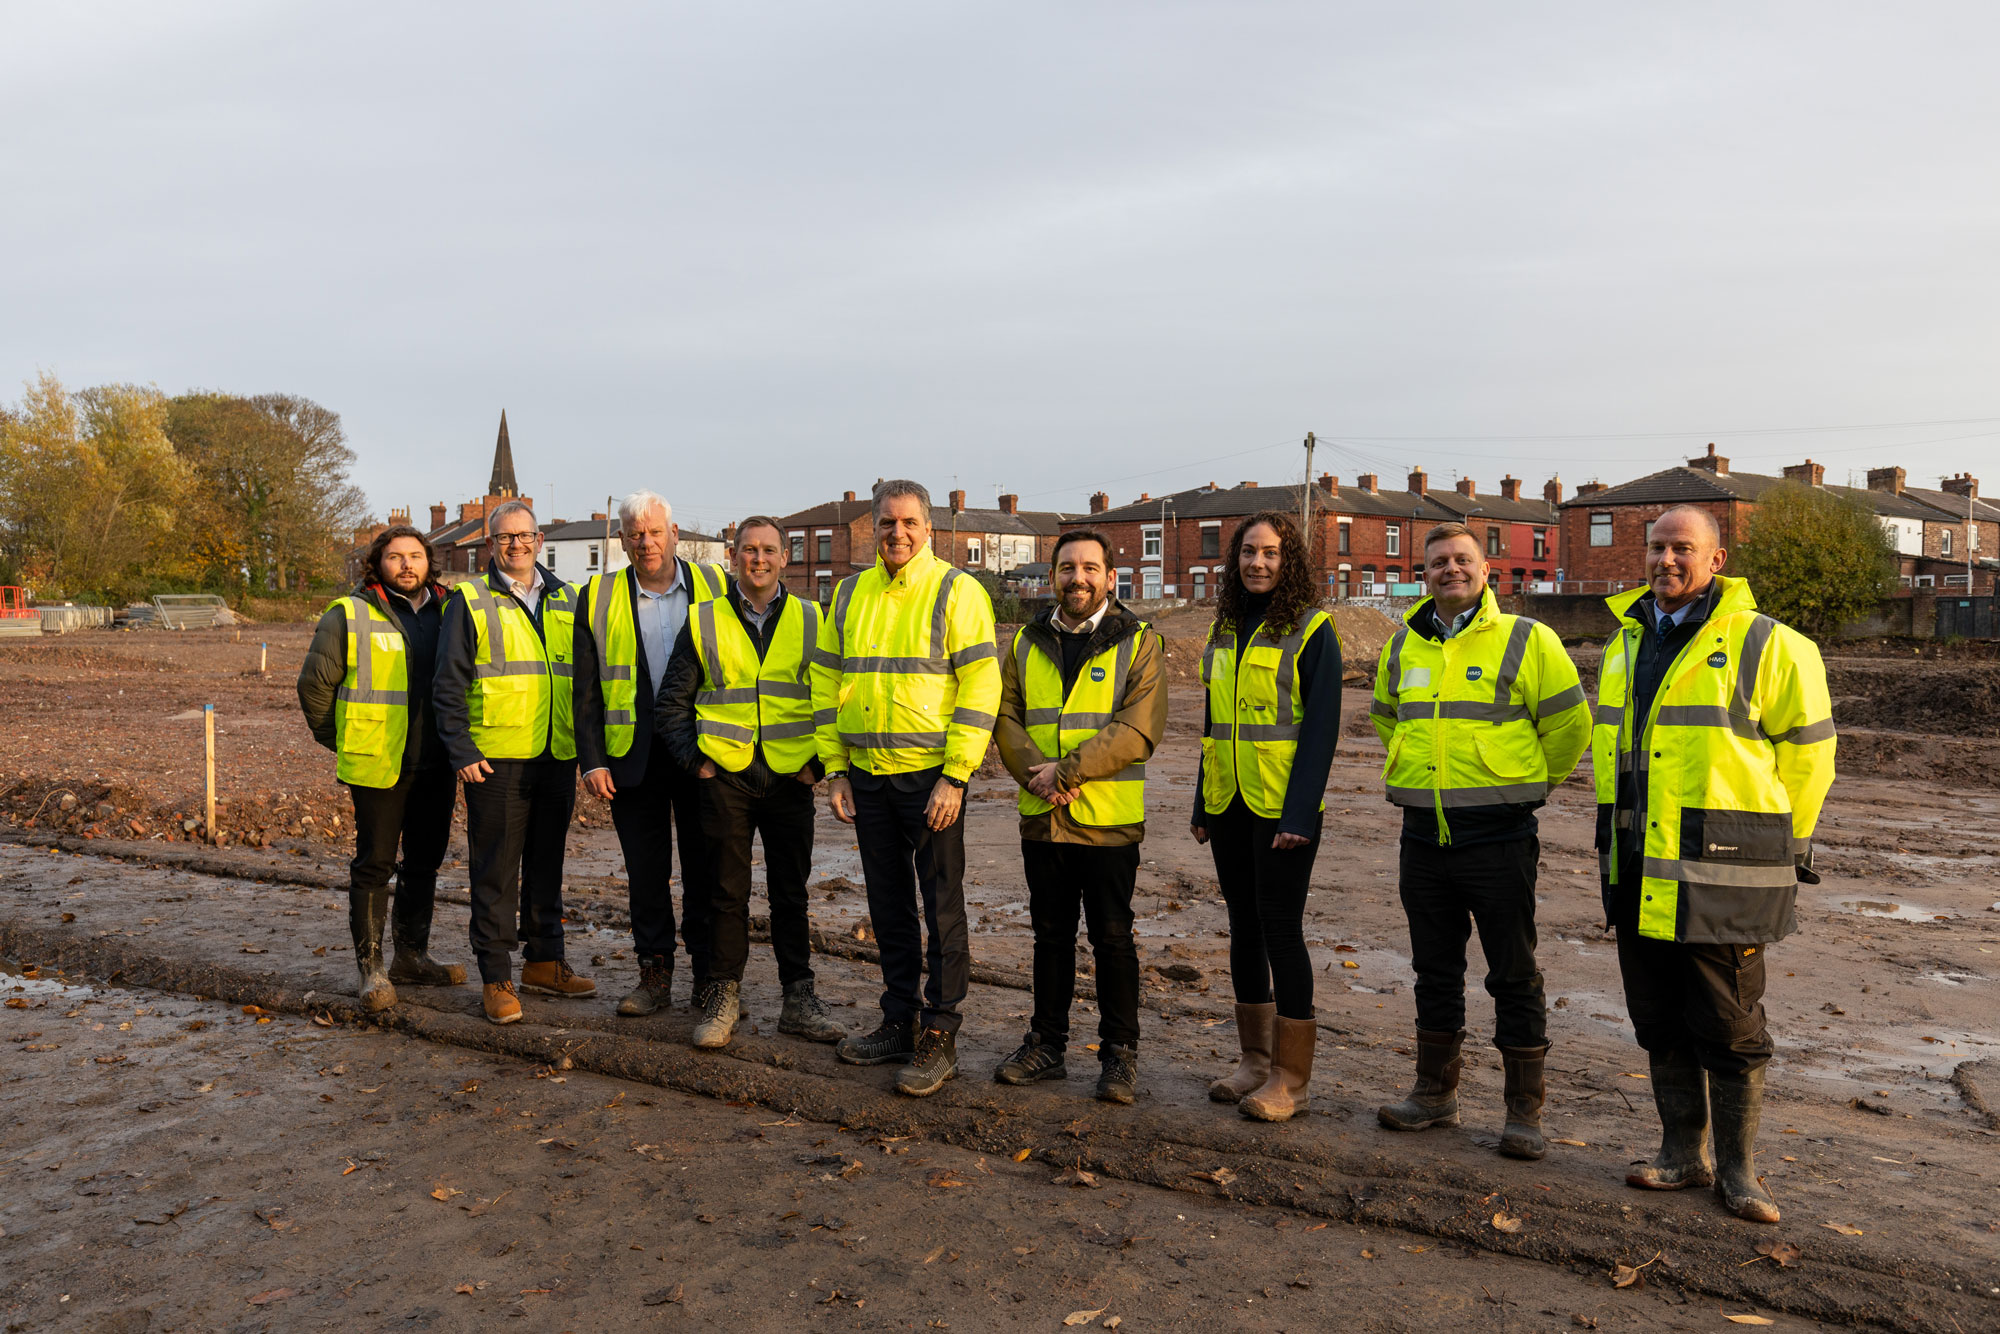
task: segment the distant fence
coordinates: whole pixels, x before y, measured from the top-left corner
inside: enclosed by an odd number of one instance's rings
[[[159,623],[166,628],[178,630],[228,624],[232,619],[224,599],[215,594],[167,594],[157,596],[153,599]]]
[[[1936,606],[1935,638],[1956,638],[2000,639],[2000,597],[1990,596],[1981,597],[1939,596]]]
[[[114,609],[107,606],[69,605],[39,606],[41,631],[45,634],[62,634],[91,628],[108,627],[113,623]]]

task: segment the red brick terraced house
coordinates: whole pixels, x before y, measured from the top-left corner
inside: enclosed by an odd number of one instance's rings
[[[1049,562],[1063,521],[1076,516],[1044,511],[1022,511],[1014,494],[1001,495],[994,509],[969,509],[963,490],[952,490],[943,505],[932,503],[933,551],[962,569],[1002,574],[1022,566]],[[789,591],[827,603],[838,580],[873,565],[876,559],[870,500],[848,490],[842,498],[779,517],[789,555],[783,578]]]
[[[1437,505],[1452,512],[1482,546],[1490,566],[1489,582],[1497,595],[1553,590],[1553,573],[1562,566],[1560,514],[1562,483],[1558,477],[1545,482],[1541,498],[1523,498],[1521,480],[1509,476],[1502,479],[1498,495],[1478,496],[1475,480],[1462,477],[1450,492],[1429,492],[1424,472],[1411,473],[1408,490],[1425,494]]]

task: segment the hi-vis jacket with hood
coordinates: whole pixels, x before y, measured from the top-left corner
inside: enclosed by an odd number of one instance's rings
[[[1639,589],[1606,599],[1622,628],[1606,645],[1592,739],[1598,811],[1597,842],[1607,886],[1618,886],[1621,869],[1637,854],[1640,864],[1638,928],[1643,937],[1687,943],[1766,943],[1796,930],[1794,906],[1800,867],[1809,867],[1810,840],[1835,773],[1835,735],[1822,657],[1812,641],[1760,612],[1745,580],[1718,576],[1715,608],[1667,668],[1646,718],[1633,716],[1633,667],[1646,626],[1636,606],[1649,590]]]

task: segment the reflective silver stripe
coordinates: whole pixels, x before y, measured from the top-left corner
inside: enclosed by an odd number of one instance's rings
[[[1428,807],[1437,802],[1448,808],[1527,803],[1546,799],[1549,784],[1541,782],[1524,784],[1443,788],[1387,786],[1388,800],[1399,805]]]
[[[838,720],[838,708],[833,709],[815,709],[813,719],[816,728],[836,724]]]
[[[1625,706],[1602,703],[1598,703],[1592,723],[1596,726],[1622,727],[1625,711]]]
[[[406,705],[408,701],[407,691],[347,689],[343,688],[337,692],[337,698],[345,703],[358,704]]]
[[[711,719],[697,718],[696,729],[698,734],[716,736],[724,739],[748,743],[756,736],[754,729]]]
[[[614,664],[609,655],[610,610],[612,602],[620,593],[619,580],[622,573],[593,576],[588,587],[591,604],[590,627],[597,647],[599,664],[599,678],[601,682],[633,680],[635,664]]]
[[[948,661],[952,670],[956,671],[973,662],[986,659],[997,659],[998,653],[996,645],[990,642],[986,642],[968,646],[950,654]]]
[[[1542,718],[1550,717],[1586,703],[1586,697],[1580,684],[1571,687],[1552,697],[1530,703],[1530,715],[1538,721]]]
[[[811,700],[811,685],[801,682],[766,679],[761,679],[754,693],[761,698]]]
[[[720,567],[715,565],[690,563],[691,570],[698,572],[712,599],[722,597],[726,591],[726,577]]]
[[[514,674],[505,671],[506,657],[501,612],[497,598],[482,576],[458,585],[465,590],[468,607],[476,614],[483,616],[486,628],[489,662],[488,667],[499,670],[486,670],[475,664],[475,676],[492,676]]]
[[[1276,715],[1280,725],[1289,725],[1296,721],[1292,699],[1297,657],[1309,633],[1317,624],[1312,613],[1308,613],[1292,632],[1279,641],[1280,655],[1275,677]]]
[[[694,610],[700,652],[706,679],[719,683],[723,680],[715,620],[715,602],[711,600],[700,604]],[[750,693],[750,702],[754,702],[755,695],[754,688]]]
[[[1434,701],[1403,704],[1397,707],[1395,715],[1399,721],[1426,720],[1436,717],[1497,723],[1528,719],[1532,716],[1525,705],[1498,704],[1481,701]]]
[[[1062,709],[1058,707],[1029,709],[1025,711],[1025,726],[1051,725],[1058,724],[1062,717]]]
[[[861,576],[855,575],[837,582],[834,600],[832,623],[836,638],[835,654],[844,655],[844,632],[847,615],[852,600],[855,584]],[[835,667],[840,665],[836,660]]]
[[[537,660],[518,662],[505,661],[481,665],[475,664],[474,677],[480,679],[515,676],[544,676],[548,675],[547,664]]]
[[[1063,713],[1059,710],[1061,730],[1098,730],[1110,724],[1116,718],[1113,712]]]
[[[896,748],[925,749],[940,749],[946,744],[947,735],[944,731],[932,732],[843,732],[839,733],[841,743],[851,748],[887,749]]]
[[[1146,764],[1142,762],[1134,762],[1110,778],[1091,781],[1098,782],[1143,782],[1146,777]]]
[[[1371,700],[1370,715],[1392,719],[1399,719],[1400,711],[1398,707],[1376,698]]]
[[[1738,658],[1734,690],[1730,711],[1745,721],[1751,720],[1753,711],[1753,698],[1764,649],[1776,627],[1776,621],[1759,613],[1753,620],[1745,636]]]
[[[843,661],[839,655],[815,648],[808,652],[809,665],[822,666],[838,671],[843,667]]]
[[[758,701],[759,690],[754,687],[721,688],[696,692],[696,706],[717,705],[754,704]]]
[[[974,727],[990,730],[996,725],[996,717],[992,714],[964,708],[955,708],[950,720],[953,725]]]
[[[1213,661],[1217,648],[1217,625],[1212,625],[1208,639],[1204,646],[1201,663],[1201,679],[1204,684],[1210,683],[1213,676]]]
[[[1513,684],[1523,662],[1532,633],[1537,623],[1529,617],[1515,617],[1499,669],[1494,682],[1494,698],[1496,702],[1503,702],[1511,698]]]
[[[932,611],[930,647],[930,656],[941,661],[947,658],[946,638],[948,606],[952,585],[963,575],[957,568],[949,568],[940,581]]]
[[[1297,741],[1303,729],[1297,724],[1241,724],[1235,730],[1236,739],[1247,741]]]
[[[765,725],[761,729],[761,738],[765,741],[793,739],[812,735],[816,729],[814,723],[809,721],[793,722]]]
[[[1747,865],[1697,860],[1674,860],[1645,857],[1643,874],[1649,878],[1742,888],[1789,888],[1797,883],[1796,869],[1790,862],[1780,865]]]
[[[378,679],[373,636],[376,625],[381,624],[387,631],[401,635],[400,623],[377,615],[362,597],[350,597],[348,614],[349,628],[356,642],[355,686],[351,688],[343,682],[336,692],[336,700],[352,704],[408,705],[407,690],[381,689]]]
[[[802,599],[796,599],[801,615],[801,656],[797,679],[802,682],[809,681],[809,667],[823,658],[817,647],[820,613],[819,605],[815,602]],[[827,664],[838,668],[838,659],[833,659]]]
[[[605,724],[612,727],[621,726],[636,726],[636,714],[633,710],[613,709],[607,709],[605,715]]]
[[[951,670],[949,662],[943,658],[895,657],[850,657],[842,660],[843,674],[871,674],[948,675]]]
[[[1661,705],[1655,713],[1655,726],[1705,727],[1731,730],[1737,736],[1752,740],[1761,739],[1762,734],[1756,725],[1728,708],[1718,705]]]
[[[1011,646],[1020,683],[1025,697],[1030,646],[1024,628],[1017,631]]]
[[[1833,719],[1827,718],[1782,733],[1769,735],[1769,739],[1774,743],[1805,745],[1834,739],[1836,734]]]
[[[1393,697],[1399,693],[1401,686],[1401,657],[1409,632],[1407,624],[1397,630],[1390,642],[1387,664],[1388,687]]]
[[[573,664],[561,661],[548,663],[549,671],[557,678],[571,678],[573,674]]]
[[[1145,631],[1143,626],[1120,642],[1115,666],[1112,697],[1115,710],[1123,702],[1132,661],[1135,654],[1138,636]]]

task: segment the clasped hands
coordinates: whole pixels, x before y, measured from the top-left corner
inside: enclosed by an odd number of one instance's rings
[[[1058,761],[1048,761],[1030,767],[1027,789],[1031,794],[1057,806],[1067,805],[1080,794],[1081,787],[1066,789],[1061,786],[1057,777]]]

